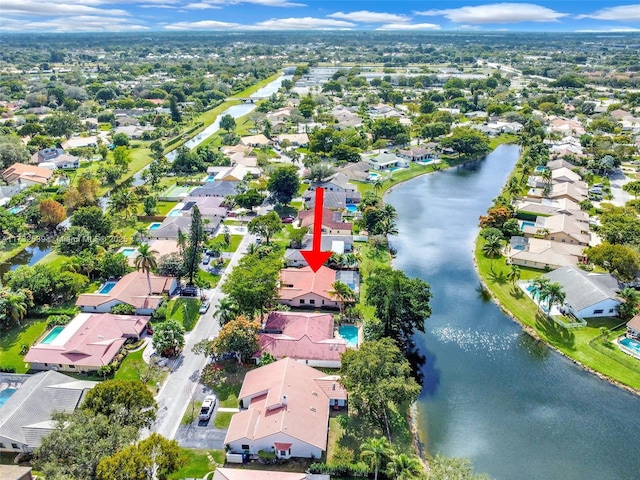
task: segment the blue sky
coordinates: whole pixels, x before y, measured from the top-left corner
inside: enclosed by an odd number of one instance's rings
[[[432,1],[374,0],[362,1],[328,0],[0,0],[0,33],[19,32],[154,31],[312,30],[459,31],[547,31],[640,32],[640,3],[633,4],[623,0],[508,1],[498,2],[471,0]]]

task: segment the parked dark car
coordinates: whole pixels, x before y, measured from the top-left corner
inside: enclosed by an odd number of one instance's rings
[[[289,215],[281,217],[281,222],[286,224],[290,224],[294,222],[294,217],[293,217]]]

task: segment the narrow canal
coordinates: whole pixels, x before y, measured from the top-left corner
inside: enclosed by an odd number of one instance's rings
[[[399,252],[393,266],[429,282],[433,291],[432,316],[426,321],[426,333],[415,336],[420,352],[427,359],[423,367],[424,385],[419,401],[419,427],[429,452],[470,458],[476,470],[501,480],[569,480],[573,479],[630,480],[640,478],[640,468],[637,463],[640,450],[640,398],[611,385],[582,369],[552,350],[531,339],[494,304],[479,293],[479,279],[473,265],[473,250],[478,220],[501,190],[518,158],[519,151],[517,146],[501,146],[483,160],[467,167],[448,170],[417,178],[395,188],[385,199],[398,210],[399,235],[392,242]]]

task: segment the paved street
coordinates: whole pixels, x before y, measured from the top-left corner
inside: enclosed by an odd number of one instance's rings
[[[216,288],[204,291],[211,303],[210,309],[201,317],[193,331],[186,335],[184,349],[181,356],[171,363],[171,373],[162,386],[156,398],[158,405],[158,417],[151,430],[158,433],[172,440],[176,435],[182,418],[192,398],[203,398],[206,393],[203,386],[199,382],[199,375],[208,360],[204,355],[196,355],[191,350],[194,344],[205,338],[214,338],[218,333],[220,328],[217,320],[213,316],[220,300],[223,296],[220,288],[229,273],[246,251],[249,244],[255,240],[254,235],[245,235],[243,239],[224,272]],[[212,430],[212,425],[205,428]]]

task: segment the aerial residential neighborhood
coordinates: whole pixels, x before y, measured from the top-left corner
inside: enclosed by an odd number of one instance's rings
[[[20,6],[1,22],[0,91],[0,479],[214,479],[221,480],[440,479],[637,478],[624,464],[640,447],[637,412],[640,381],[640,113],[638,37],[632,30],[594,36],[591,31],[499,31],[510,19],[491,24],[491,33],[476,29],[476,8],[502,19],[493,5],[392,13],[338,10],[324,19],[305,17],[288,32],[230,22],[179,23],[167,16],[163,27],[97,28],[27,34],[14,28]],[[192,11],[226,13],[245,3],[260,11],[317,8],[281,2],[250,1],[167,5],[178,17]],[[154,5],[108,10],[98,1],[83,14],[109,13],[117,26],[150,19],[141,13],[165,11]],[[548,4],[535,11],[547,22],[596,22],[600,11],[561,14]],[[408,23],[413,16],[454,21],[467,15],[468,22],[453,30]],[[522,12],[533,6],[521,2],[500,8]]]

